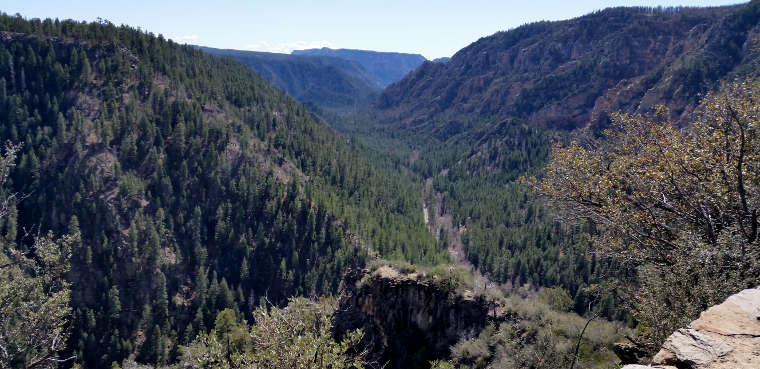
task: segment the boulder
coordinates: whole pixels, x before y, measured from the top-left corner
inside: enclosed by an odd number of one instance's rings
[[[662,368],[719,369],[760,368],[760,288],[745,290],[730,297],[721,304],[712,307],[702,313],[698,319],[692,322],[685,328],[677,330],[666,341],[653,359],[651,366],[627,365],[622,369]]]
[[[731,352],[734,348],[718,338],[694,329],[679,329],[670,336],[663,345],[662,349],[654,357],[653,362],[658,364],[675,365],[679,364],[694,368],[699,368]]]

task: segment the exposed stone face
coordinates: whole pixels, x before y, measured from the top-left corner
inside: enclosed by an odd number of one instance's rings
[[[745,368],[760,368],[760,288],[745,290],[728,298],[724,303],[712,307],[704,312],[686,328],[677,330],[667,339],[662,348],[654,358],[652,368],[730,369]],[[643,366],[627,365],[623,369],[639,369]]]
[[[692,9],[673,12],[653,12],[639,8],[615,8],[560,22],[539,22],[485,37],[457,52],[448,63],[425,63],[400,81],[387,87],[376,101],[376,110],[381,121],[408,132],[424,131],[444,141],[461,132],[450,127],[466,127],[476,122],[519,120],[532,124],[572,129],[589,125],[596,128],[606,125],[612,112],[648,113],[654,105],[666,102],[673,120],[688,123],[702,95],[718,85],[718,80],[735,78],[734,74],[757,60],[752,44],[758,21],[758,7],[751,3],[732,8]],[[746,20],[738,27],[736,19]]]
[[[685,364],[691,367],[698,367],[703,366],[731,352],[734,348],[715,337],[694,329],[679,329],[670,336],[663,345],[662,349],[653,359],[654,363],[667,364]]]
[[[699,318],[690,324],[690,327],[699,330],[724,335],[734,336],[739,335],[760,336],[760,304],[760,288],[745,290],[737,294],[731,296],[722,304],[712,307],[701,314]]]
[[[489,304],[485,298],[458,295],[441,288],[428,278],[415,274],[402,274],[387,266],[371,272],[367,270],[349,271],[343,285],[344,289],[337,312],[334,317],[335,334],[339,337],[346,331],[362,328],[365,334],[365,342],[368,346],[371,358],[381,366],[387,363],[386,369],[425,367],[429,360],[449,356],[449,347],[461,340],[472,338],[484,328],[489,320]]]

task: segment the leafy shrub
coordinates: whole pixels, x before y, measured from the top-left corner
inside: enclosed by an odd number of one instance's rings
[[[203,334],[189,346],[183,348],[181,367],[186,369],[197,368],[242,368],[246,367],[280,369],[284,368],[303,369],[329,368],[334,369],[362,368],[362,353],[356,348],[363,335],[360,330],[350,332],[342,342],[334,341],[331,334],[332,326],[331,316],[336,306],[334,300],[322,299],[318,301],[312,301],[302,298],[293,298],[286,308],[257,308],[253,313],[255,322],[249,329],[244,322],[238,323],[233,310],[228,309],[218,313],[215,330],[208,334]]]
[[[475,338],[461,342],[452,348],[451,364],[458,368],[468,369],[483,368],[515,369],[520,368],[567,368],[571,363],[575,346],[587,319],[572,313],[556,311],[537,299],[525,299],[517,297],[511,297],[503,300],[516,318],[502,324],[488,326]],[[612,344],[621,338],[621,334],[629,334],[626,327],[599,318],[591,322],[583,335],[575,368],[611,368],[619,361],[611,349]]]
[[[551,288],[546,288],[542,289],[539,295],[539,301],[550,306],[556,310],[566,312],[571,310],[574,305],[574,300],[566,290],[560,287],[553,287]]]
[[[584,146],[574,143],[567,147],[555,147],[544,179],[536,187],[540,193],[547,195],[568,218],[595,222],[601,231],[593,244],[597,251],[632,265],[638,273],[637,280],[629,284],[628,293],[634,316],[642,326],[640,339],[653,353],[672,331],[698,316],[699,312],[739,290],[760,284],[760,214],[760,126],[756,123],[760,110],[760,81],[738,81],[726,85],[720,92],[709,96],[702,102],[703,112],[688,129],[680,130],[664,119],[664,107],[652,116],[618,114],[613,116],[614,129],[608,130],[603,139]]]

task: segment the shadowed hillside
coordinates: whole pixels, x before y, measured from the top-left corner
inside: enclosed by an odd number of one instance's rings
[[[0,221],[3,244],[28,250],[34,233],[74,236],[70,272],[72,316],[68,352],[87,368],[107,367],[128,357],[153,364],[176,361],[179,345],[191,342],[197,334],[213,327],[218,312],[228,308],[250,318],[252,308],[264,300],[280,305],[293,295],[312,296],[335,292],[346,265],[362,264],[369,253],[433,264],[445,260],[445,251],[439,251],[423,224],[418,187],[396,173],[389,162],[371,159],[323,124],[315,122],[307,110],[246,66],[135,29],[106,22],[86,24],[71,21],[33,20],[1,15],[0,28],[0,141],[21,144],[18,162],[3,192],[25,194]]]
[[[382,52],[361,50],[320,48],[322,49],[317,49],[297,50],[293,51],[293,55],[313,55],[337,57],[345,60],[354,61],[362,65],[371,77],[376,86],[384,88],[390,84],[398,81],[402,78],[409,72],[415,69],[427,60],[421,55],[390,52]]]
[[[360,64],[336,57],[320,56],[293,55],[239,50],[228,50],[200,47],[201,50],[214,55],[231,58],[240,62],[251,68],[268,81],[284,90],[289,94],[302,103],[314,103],[323,108],[343,110],[366,106],[376,97],[380,90],[375,84],[372,78]]]

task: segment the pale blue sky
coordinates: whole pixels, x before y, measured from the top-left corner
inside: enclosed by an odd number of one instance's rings
[[[162,0],[75,0],[53,1],[29,0],[0,0],[0,10],[9,14],[19,13],[28,18],[54,18],[92,21],[99,17],[107,19],[116,24],[126,24],[164,35],[177,41],[214,47],[284,52],[294,49],[326,46],[336,48],[349,48],[420,53],[430,59],[451,55],[479,38],[533,21],[567,19],[612,6],[673,6],[677,5],[710,6],[733,4],[741,1],[709,0],[620,0],[609,1],[587,0],[530,0],[514,1],[456,0],[378,0],[372,1],[350,0],[293,1],[281,0],[237,0],[188,0],[184,1]]]

